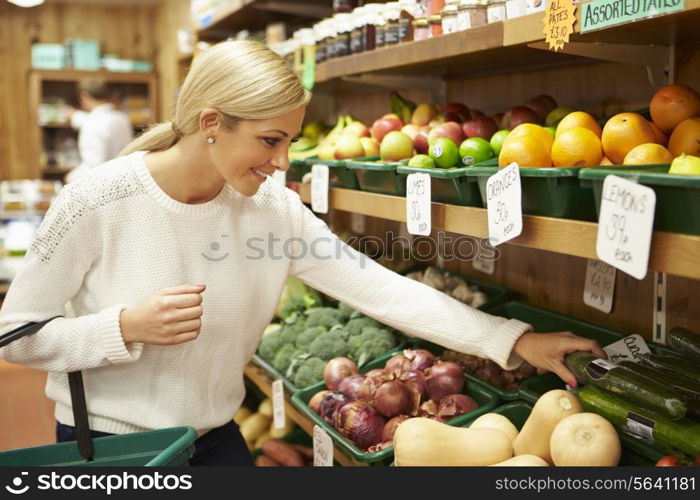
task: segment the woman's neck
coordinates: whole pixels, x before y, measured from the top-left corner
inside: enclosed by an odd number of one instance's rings
[[[208,162],[206,157],[197,146],[195,138],[192,136],[183,138],[170,148],[164,151],[146,153],[144,158],[145,164],[158,186],[170,197],[180,202],[190,204],[200,204],[208,202],[216,197],[224,186],[225,181]]]

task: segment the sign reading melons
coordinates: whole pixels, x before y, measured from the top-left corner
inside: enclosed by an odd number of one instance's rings
[[[569,42],[569,37],[573,31],[573,27],[576,20],[575,13],[576,8],[573,4],[573,0],[548,0],[544,20],[544,28],[545,40],[549,45],[550,50],[558,51],[563,49],[565,44]]]

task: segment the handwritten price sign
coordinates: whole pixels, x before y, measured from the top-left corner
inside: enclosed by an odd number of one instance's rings
[[[487,210],[489,241],[492,246],[496,246],[521,235],[523,227],[521,198],[522,194],[519,170],[517,163],[513,163],[502,169],[487,180]]]
[[[547,4],[544,20],[545,29],[544,27],[545,40],[549,45],[550,50],[558,51],[563,49],[565,44],[568,43],[575,21],[575,7],[572,0],[549,0]]]
[[[588,261],[585,286],[583,299],[585,304],[606,313],[610,313],[612,309],[616,275],[616,269],[613,267],[603,262],[589,259]]]
[[[416,235],[429,236],[431,232],[431,177],[427,174],[420,173],[418,174],[409,174],[407,178],[406,213],[407,227],[410,234]]]

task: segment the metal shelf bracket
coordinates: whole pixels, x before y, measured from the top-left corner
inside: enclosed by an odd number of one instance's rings
[[[573,55],[626,64],[632,64],[646,67],[650,85],[655,88],[675,82],[676,54],[675,45],[666,46],[610,43],[600,42],[569,42],[561,52]],[[528,43],[529,47],[542,50],[550,50],[548,45],[544,42]]]

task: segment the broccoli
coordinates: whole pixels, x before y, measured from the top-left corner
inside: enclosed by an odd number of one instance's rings
[[[280,316],[282,319],[286,319],[294,313],[302,313],[306,310],[312,308],[319,307],[321,304],[319,297],[315,293],[307,292],[302,295],[293,297],[289,300],[286,303],[281,310]]]
[[[358,366],[362,366],[368,361],[388,351],[396,346],[396,341],[392,332],[386,329],[371,326],[363,328],[361,334],[350,338],[348,345],[348,354],[351,359],[356,362]]]
[[[269,333],[268,333],[262,337],[258,350],[258,354],[266,361],[271,362],[274,358],[277,352],[283,344],[281,334],[283,329],[278,329]]]
[[[357,312],[352,308],[346,304],[342,302],[338,302],[338,309],[341,313],[347,319],[351,317],[353,313]]]
[[[338,357],[346,356],[348,352],[348,346],[346,342],[346,332],[342,329],[336,329],[317,337],[309,346],[308,350],[311,355],[327,361],[333,358]]]
[[[295,343],[296,347],[303,350],[308,350],[310,344],[320,335],[327,332],[326,328],[319,326],[306,329],[297,336]]]
[[[294,376],[294,385],[301,388],[309,386],[319,382],[323,380],[323,373],[326,363],[325,361],[317,357],[310,357],[303,362],[299,367]]]
[[[272,362],[273,367],[280,372],[285,373],[289,367],[295,357],[301,354],[302,352],[295,348],[293,344],[284,344],[279,350],[275,356]]]
[[[356,319],[352,319],[345,325],[345,329],[347,330],[350,337],[353,337],[362,333],[362,330],[367,327],[381,328],[382,325],[377,321],[371,318],[364,316]]]
[[[306,323],[307,327],[322,326],[328,328],[330,328],[336,325],[341,325],[345,323],[345,318],[341,312],[337,309],[324,307],[320,307],[307,310],[307,319]]]
[[[306,329],[306,325],[303,317],[298,319],[292,323],[286,323],[282,326],[280,335],[282,340],[281,340],[283,344],[294,344],[299,334]]]

